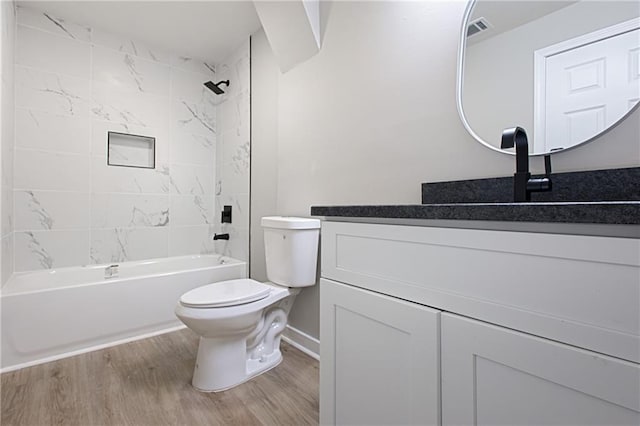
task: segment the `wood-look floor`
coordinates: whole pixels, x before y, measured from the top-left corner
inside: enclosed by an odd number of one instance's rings
[[[284,359],[279,366],[233,389],[219,393],[202,393],[195,390],[190,384],[198,343],[197,337],[189,329],[178,331],[1,375],[1,425],[83,425],[305,425],[318,424],[318,362],[283,342],[281,346]]]

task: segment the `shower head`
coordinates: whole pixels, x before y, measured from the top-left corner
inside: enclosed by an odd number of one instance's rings
[[[228,88],[229,84],[229,80],[224,80],[226,81],[221,81],[217,83],[213,83],[212,81],[205,82],[204,85],[218,95],[225,93],[219,86],[222,84],[226,85]]]

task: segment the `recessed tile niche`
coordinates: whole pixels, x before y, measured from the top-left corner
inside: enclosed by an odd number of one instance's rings
[[[141,168],[155,168],[155,137],[135,135],[115,132],[108,132],[108,149],[107,164],[112,166],[136,167]]]

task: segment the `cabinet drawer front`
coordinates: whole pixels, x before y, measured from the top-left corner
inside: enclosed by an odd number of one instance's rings
[[[442,314],[441,322],[442,366],[442,425],[472,424],[476,425],[515,424],[530,425],[536,424],[555,425],[640,425],[640,365],[558,343],[451,314]]]
[[[635,239],[445,228],[324,222],[322,232],[322,276],[335,280],[512,328],[640,363],[640,241]]]
[[[423,306],[322,279],[320,285],[321,328],[320,409],[320,424],[376,425],[405,424],[426,425],[439,423],[440,404],[439,395],[439,312]]]

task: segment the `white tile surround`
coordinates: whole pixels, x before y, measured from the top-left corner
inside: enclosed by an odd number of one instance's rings
[[[17,15],[17,33],[15,63],[15,168],[12,179],[15,225],[13,247],[15,272],[21,271],[192,254],[216,252],[248,260],[249,124],[249,43],[245,43],[228,61],[216,66],[147,47],[139,43],[19,7]],[[107,130],[156,137],[156,169],[106,166]],[[202,85],[205,81],[231,78],[231,85],[224,96],[216,96]],[[222,204],[233,204],[233,225],[219,225]],[[213,232],[228,232],[233,235],[229,242],[212,242]],[[216,197],[216,184],[222,180],[222,192]]]
[[[249,260],[249,218],[250,154],[250,48],[248,41],[226,60],[217,65],[217,80],[230,80],[230,87],[222,86],[226,93],[221,96],[223,100],[218,109],[218,143],[216,147],[216,167],[222,177],[222,183],[219,187],[220,193],[216,193],[215,202],[215,216],[214,223],[220,224],[220,215],[224,205],[232,205],[233,223],[221,225],[220,230],[230,234],[230,241],[216,240],[216,251],[238,259]]]
[[[0,83],[0,126],[1,130],[0,139],[0,263],[0,284],[4,284],[13,272],[13,229],[14,225],[13,214],[13,143],[15,135],[14,86],[15,75],[13,66],[15,50],[16,16],[14,1],[1,1],[0,6],[0,50],[1,54]]]

